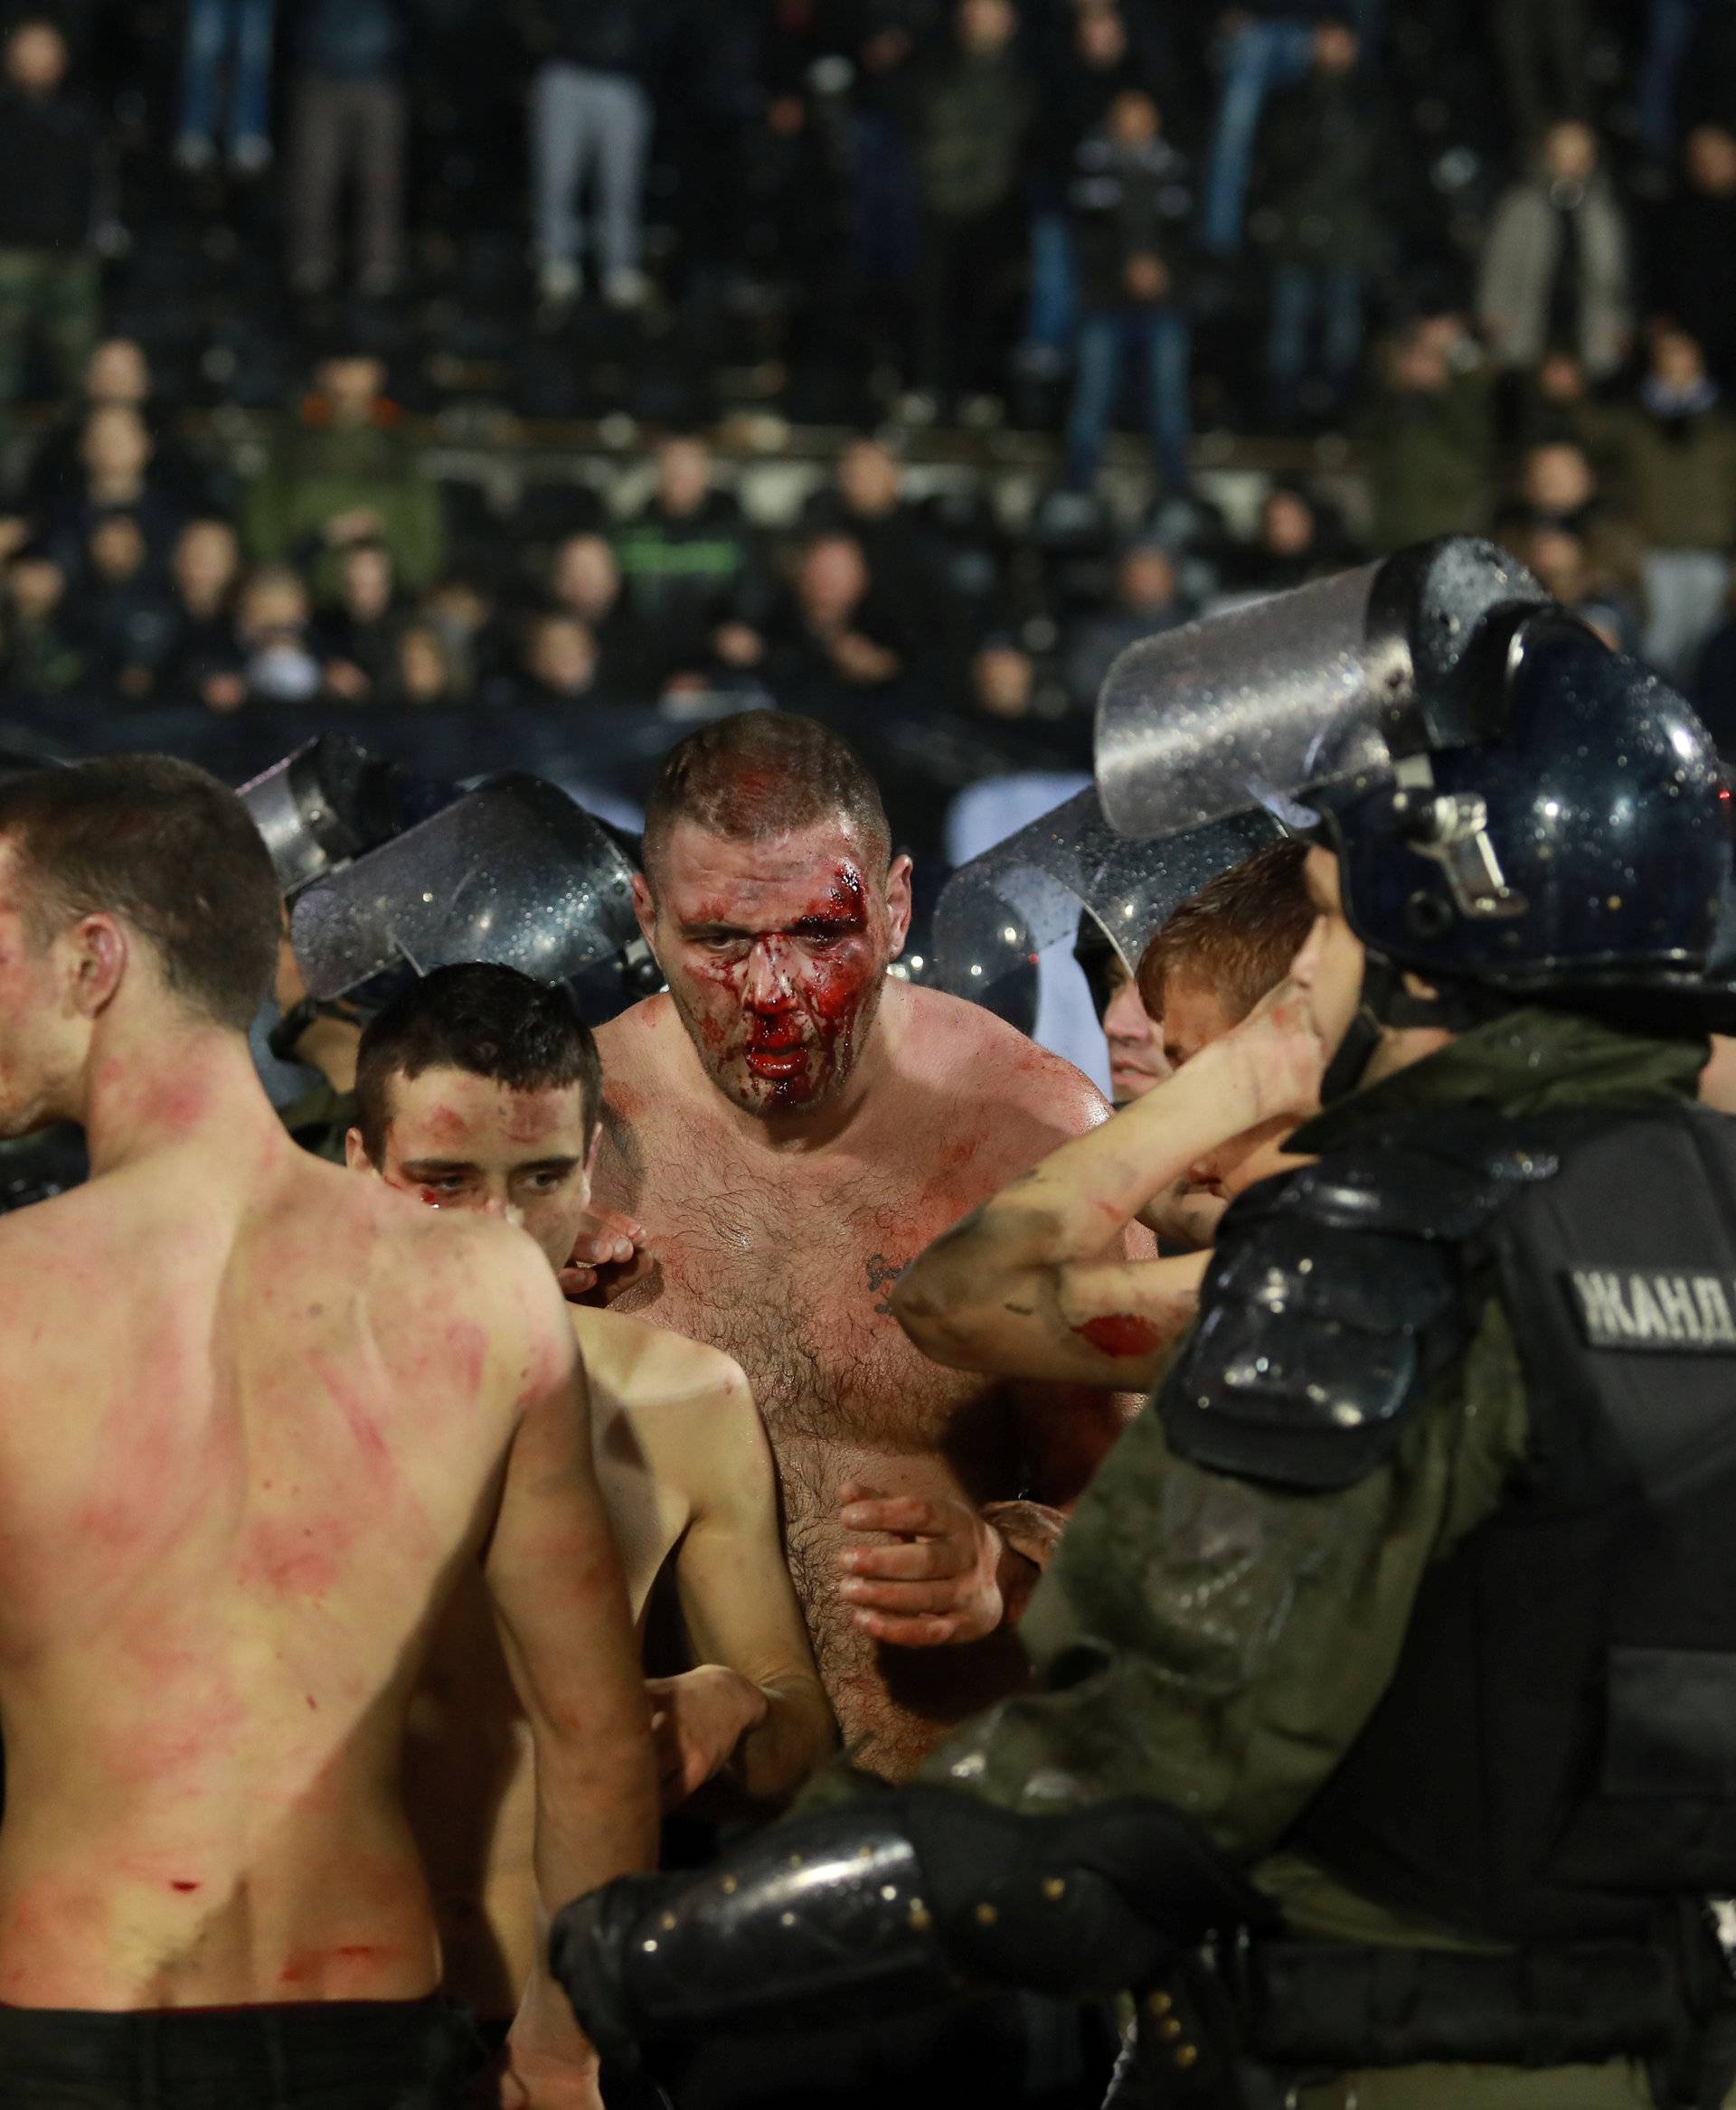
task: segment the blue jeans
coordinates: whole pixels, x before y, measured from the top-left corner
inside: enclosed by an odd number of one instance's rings
[[[1272,312],[1268,360],[1273,410],[1281,416],[1297,410],[1302,383],[1311,372],[1322,372],[1336,404],[1344,401],[1354,380],[1363,342],[1363,273],[1356,265],[1313,266],[1288,263],[1274,266]],[[1312,362],[1310,341],[1316,308],[1321,316],[1319,361]]]
[[[1065,213],[1047,209],[1035,214],[1032,226],[1030,302],[1025,338],[1029,349],[1064,355],[1072,344],[1078,316],[1078,296],[1072,233]]]
[[[189,0],[184,57],[180,130],[183,137],[212,143],[220,122],[220,81],[226,61],[229,65],[228,138],[231,148],[244,142],[265,142],[269,137],[275,0]]]
[[[1220,255],[1233,254],[1240,246],[1245,198],[1260,118],[1270,92],[1300,78],[1310,63],[1313,31],[1306,21],[1254,18],[1234,33],[1226,49],[1223,80],[1206,170],[1200,239],[1203,249]]]
[[[1646,46],[1637,89],[1638,126],[1644,145],[1660,160],[1674,154],[1676,133],[1676,105],[1679,71],[1693,32],[1703,10],[1704,0],[1651,0]]]
[[[1076,350],[1076,380],[1066,434],[1066,475],[1070,485],[1086,488],[1093,481],[1117,404],[1125,358],[1130,349],[1143,354],[1146,363],[1146,411],[1155,473],[1168,485],[1182,490],[1188,486],[1190,329],[1184,316],[1173,306],[1089,314],[1080,324]]]

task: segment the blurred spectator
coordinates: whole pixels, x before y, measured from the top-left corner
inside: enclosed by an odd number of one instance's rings
[[[1685,180],[1650,219],[1646,258],[1650,311],[1694,335],[1703,345],[1711,372],[1726,387],[1736,373],[1736,133],[1705,123],[1688,135],[1684,154]]]
[[[99,141],[94,118],[80,103],[62,93],[69,56],[61,31],[50,20],[29,16],[9,29],[4,45],[4,84],[0,86],[0,419],[23,392],[28,352],[36,342],[56,389],[70,395],[95,340],[99,270],[91,242]]]
[[[401,412],[384,395],[386,372],[382,360],[353,349],[326,358],[317,370],[316,391],[279,429],[269,465],[246,494],[244,538],[254,559],[269,564],[322,558],[318,581],[326,591],[335,585],[335,569],[328,555],[350,542],[378,538],[391,550],[398,578],[407,591],[418,591],[436,575],[441,560],[443,529],[438,490],[425,476],[400,430]]]
[[[1631,653],[1639,651],[1641,627],[1634,603],[1600,574],[1591,561],[1584,536],[1574,528],[1541,523],[1530,529],[1516,544],[1515,551],[1553,598],[1584,620],[1612,649]]]
[[[154,692],[160,672],[173,654],[178,628],[176,610],[160,572],[151,565],[146,540],[136,514],[123,509],[99,516],[92,527],[85,554],[84,576],[72,620],[73,634],[84,649],[90,677],[105,700],[143,701]]]
[[[656,636],[637,619],[627,599],[622,570],[613,546],[603,534],[589,532],[571,536],[556,547],[551,569],[550,591],[556,610],[576,617],[589,630],[598,655],[599,683],[614,697],[649,698],[659,692],[665,669]]]
[[[1645,648],[1647,658],[1672,680],[1688,681],[1701,648],[1722,610],[1728,586],[1728,554],[1736,542],[1736,427],[1705,367],[1700,345],[1683,331],[1663,329],[1654,334],[1639,399],[1616,425],[1621,452],[1623,482],[1636,527],[1648,547],[1645,561],[1646,618]]]
[[[177,160],[190,174],[206,170],[215,160],[219,129],[226,131],[230,167],[236,174],[257,175],[270,165],[269,123],[275,0],[187,0]]]
[[[1627,228],[1611,184],[1601,166],[1598,136],[1582,121],[1554,123],[1543,136],[1536,174],[1512,185],[1500,201],[1485,249],[1478,298],[1479,317],[1498,364],[1510,369],[1534,368],[1552,345],[1572,349],[1593,381],[1609,377],[1625,358],[1633,330]]]
[[[898,607],[907,630],[929,641],[931,658],[963,664],[969,612],[955,588],[941,537],[902,495],[903,472],[901,462],[886,445],[874,438],[860,437],[846,443],[839,456],[833,483],[813,493],[803,510],[802,525],[809,533],[835,530],[855,538],[865,559],[878,597]]]
[[[1022,721],[1032,715],[1036,692],[1036,666],[1031,655],[1015,639],[994,635],[983,641],[970,663],[969,691],[974,711],[980,716],[1009,721]]]
[[[734,496],[713,488],[711,448],[702,438],[683,435],[665,438],[656,449],[655,490],[647,506],[617,537],[617,549],[635,619],[656,633],[670,665],[702,666],[709,657],[711,633],[731,617],[756,614],[756,548]]]
[[[1489,0],[1488,14],[1510,115],[1513,136],[1523,140],[1536,137],[1552,118],[1584,118],[1590,110],[1585,61],[1589,26],[1583,0]]]
[[[1656,162],[1662,164],[1673,159],[1676,139],[1680,72],[1697,20],[1704,10],[1704,0],[1648,0],[1646,42],[1637,90],[1637,113],[1641,140]]]
[[[518,678],[507,685],[505,693],[512,704],[523,708],[560,711],[593,698],[597,687],[598,658],[594,641],[583,622],[565,614],[551,612],[535,616],[527,626]]]
[[[1225,585],[1244,594],[1264,595],[1282,592],[1345,569],[1355,561],[1357,553],[1349,544],[1339,514],[1320,496],[1297,482],[1278,482],[1267,493],[1260,509],[1258,531],[1252,542],[1233,552],[1226,565]]]
[[[118,509],[132,514],[144,534],[151,560],[159,570],[164,569],[184,518],[182,503],[153,472],[154,440],[140,410],[120,401],[96,407],[86,419],[79,447],[79,477],[44,513],[44,534],[71,576],[77,577],[84,547],[98,519]]]
[[[1533,535],[1561,532],[1574,537],[1583,556],[1584,593],[1619,597],[1628,605],[1637,605],[1644,589],[1645,551],[1642,538],[1606,495],[1600,478],[1583,445],[1564,437],[1536,442],[1522,457],[1514,502],[1502,511],[1499,538],[1523,558]]]
[[[67,584],[66,572],[41,544],[24,543],[6,560],[4,626],[0,633],[0,691],[13,704],[59,705],[73,700],[84,686],[88,672],[85,653],[71,630],[63,605]]]
[[[453,574],[439,581],[424,597],[420,615],[439,636],[455,664],[462,668],[472,689],[489,687],[505,675],[512,652],[508,631],[492,591],[473,577]]]
[[[1158,107],[1147,91],[1128,88],[1115,97],[1103,127],[1081,141],[1067,193],[1076,242],[1081,316],[1077,344],[1078,369],[1066,438],[1066,476],[1070,485],[1087,489],[1093,484],[1119,392],[1125,356],[1130,350],[1143,365],[1145,419],[1157,483],[1183,491],[1189,485],[1189,325],[1181,296],[1191,195],[1183,157],[1162,137]]]
[[[176,634],[159,674],[157,688],[165,694],[196,700],[202,674],[232,658],[232,598],[241,567],[239,538],[229,521],[203,516],[188,522],[176,540],[170,565],[171,588],[176,621]]]
[[[467,668],[439,629],[429,623],[411,622],[398,635],[393,672],[382,699],[392,704],[420,708],[459,708],[471,702],[471,687]]]
[[[1075,184],[1077,158],[1085,141],[1101,129],[1118,96],[1147,86],[1120,7],[1110,0],[1072,8],[1068,33],[1058,65],[1046,72],[1036,155],[1036,199],[1032,225],[1030,307],[1025,334],[1024,359],[1028,369],[1041,375],[1059,375],[1073,345],[1079,314],[1077,268],[1069,194]]]
[[[1684,131],[1707,122],[1736,131],[1736,6],[1729,0],[1699,0],[1679,72],[1675,113],[1678,127]]]
[[[406,616],[397,592],[391,551],[382,541],[369,538],[345,546],[338,557],[339,590],[336,604],[326,616],[321,626],[329,655],[324,674],[328,690],[346,701],[365,702],[380,697],[393,678],[398,661],[397,644]]]
[[[1109,608],[1077,620],[1067,638],[1064,659],[1064,683],[1076,706],[1093,709],[1109,669],[1124,650],[1143,639],[1181,626],[1192,613],[1183,600],[1171,552],[1153,541],[1138,541],[1125,550],[1117,567],[1114,600]]]
[[[384,297],[396,290],[402,278],[405,156],[409,108],[405,75],[409,39],[404,0],[306,0],[296,24],[297,61],[286,188],[291,280],[297,293],[317,296],[332,284],[337,270],[339,202],[347,180],[355,184],[356,284],[364,297]]]
[[[1360,431],[1361,451],[1370,488],[1374,547],[1386,551],[1444,534],[1478,532],[1488,524],[1493,463],[1493,431],[1487,376],[1476,346],[1459,316],[1423,317],[1401,334],[1382,355]]]
[[[812,537],[798,554],[788,589],[774,603],[763,625],[752,628],[740,624],[725,626],[717,637],[719,656],[734,671],[753,671],[778,701],[813,699],[830,693],[886,690],[910,670],[916,647],[898,608],[878,589],[860,544],[853,535],[832,531]]]
[[[1274,97],[1259,137],[1252,185],[1257,209],[1250,225],[1272,258],[1270,334],[1267,352],[1271,409],[1281,424],[1304,413],[1330,419],[1344,412],[1363,348],[1363,282],[1376,258],[1378,194],[1384,144],[1373,83],[1355,78],[1360,45],[1349,19],[1327,18],[1314,28],[1308,73]]]
[[[24,490],[24,503],[33,513],[42,513],[71,496],[82,474],[80,451],[89,414],[100,408],[119,406],[136,410],[143,418],[151,441],[152,478],[166,492],[190,505],[200,502],[204,477],[177,443],[172,427],[155,399],[152,372],[144,348],[133,338],[113,335],[99,342],[90,354],[81,377],[81,400],[52,427],[33,454]]]
[[[580,291],[584,251],[593,247],[600,290],[613,306],[635,306],[648,290],[642,268],[643,193],[654,113],[646,82],[656,52],[656,0],[529,0],[530,41],[541,58],[532,91],[531,141],[542,291],[550,303],[570,303]],[[582,192],[594,184],[596,224],[593,241],[579,206]]]
[[[1013,268],[1016,264],[1024,152],[1037,99],[1017,48],[1019,20],[1011,0],[957,0],[950,43],[922,80],[916,97],[913,143],[923,207],[917,295],[916,381],[944,408],[958,390],[994,390],[1001,380]]]

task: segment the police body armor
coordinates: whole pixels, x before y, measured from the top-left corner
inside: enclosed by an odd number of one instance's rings
[[[1499,1509],[1424,1578],[1394,1679],[1363,1732],[1286,1841],[1368,1898],[1463,1936],[1514,1945],[1523,1958],[1442,1955],[1399,2021],[1369,1994],[1370,1952],[1298,1943],[1250,1964],[1250,2033],[1275,2063],[1399,2064],[1433,2058],[1546,2063],[1683,2052],[1723,1990],[1699,1917],[1705,1897],[1736,1888],[1736,1122],[1694,1107],[1664,1104],[1505,1119],[1484,1109],[1432,1107],[1380,1124],[1304,1171],[1251,1190],[1225,1218],[1195,1333],[1158,1402],[1178,1455],[1257,1482],[1325,1494],[1352,1484],[1392,1454],[1470,1341],[1490,1294],[1501,1302],[1522,1361],[1530,1417],[1526,1467]]]

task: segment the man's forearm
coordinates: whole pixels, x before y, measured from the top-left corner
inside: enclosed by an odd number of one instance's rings
[[[838,1741],[836,1725],[818,1680],[803,1672],[790,1672],[759,1681],[758,1688],[769,1705],[765,1719],[742,1738],[728,1772],[745,1794],[757,1803],[780,1803],[787,1800],[835,1754]]]

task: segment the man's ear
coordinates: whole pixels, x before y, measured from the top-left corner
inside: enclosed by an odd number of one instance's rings
[[[353,1172],[372,1173],[374,1169],[359,1129],[352,1126],[346,1133],[344,1146],[346,1167]]]
[[[897,959],[902,952],[912,916],[912,861],[909,855],[901,855],[893,861],[889,871],[886,893],[892,937],[891,958]]]
[[[635,872],[632,882],[634,909],[642,936],[655,955],[656,949],[654,935],[656,918],[656,906],[647,883],[642,872]]]
[[[82,918],[65,934],[61,942],[70,971],[70,997],[74,1009],[83,1018],[93,1021],[108,1008],[121,986],[131,959],[128,934],[114,917],[96,911]]]

